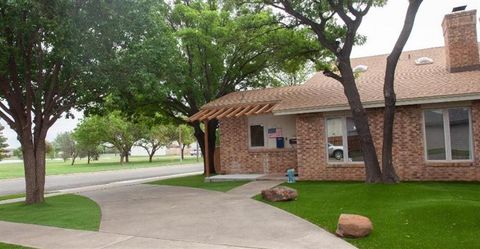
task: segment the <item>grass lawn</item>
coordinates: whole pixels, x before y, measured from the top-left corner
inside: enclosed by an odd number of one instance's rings
[[[296,201],[281,203],[268,203],[304,218],[332,232],[335,231],[338,218],[341,213],[350,213],[368,216],[373,221],[374,231],[368,237],[360,239],[349,239],[348,241],[360,248],[420,248],[425,249],[432,248],[480,248],[479,226],[480,222],[480,184],[476,183],[403,183],[395,185],[369,185],[361,183],[317,182],[300,182],[287,185],[298,190],[299,196]],[[255,197],[260,200],[260,196]]]
[[[15,194],[0,196],[0,201],[11,199],[22,198],[20,197],[25,197],[25,196],[24,192],[23,194]]]
[[[163,165],[187,164],[196,163],[196,157],[186,157],[181,164],[178,156],[163,156],[155,157],[152,163],[148,162],[148,157],[140,156],[134,156],[130,157],[130,163],[126,164],[120,165],[118,157],[111,156],[105,155],[107,156],[101,156],[99,161],[93,161],[89,164],[87,164],[86,159],[78,160],[78,158],[74,166],[70,165],[70,161],[64,162],[60,160],[47,160],[46,173],[48,175],[53,175],[73,173],[91,172],[113,170],[128,169],[139,168],[165,166]],[[24,177],[23,163],[17,162],[15,163],[4,163],[0,164],[0,179],[4,179]]]
[[[27,247],[25,247],[17,245],[8,244],[0,242],[0,249],[30,249]]]
[[[226,192],[234,188],[243,185],[249,181],[239,181],[217,182],[204,182],[204,175],[195,175],[193,176],[189,176],[169,179],[161,180],[153,182],[147,183],[150,184],[163,185],[178,186],[198,188],[217,191]]]
[[[13,222],[34,224],[82,230],[98,231],[100,223],[101,215],[100,207],[95,202],[88,198],[81,196],[68,194],[70,195],[63,195],[48,197],[44,203],[35,205],[26,205],[22,202],[0,205],[0,220]]]

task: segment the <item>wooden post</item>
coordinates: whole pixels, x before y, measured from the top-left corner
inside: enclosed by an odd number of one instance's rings
[[[204,133],[205,139],[204,137],[205,145],[205,159],[204,157],[205,169],[206,177],[209,177],[210,175],[209,162],[209,141],[208,141],[209,136],[208,132],[208,120],[209,119],[205,120],[204,125],[205,126]]]

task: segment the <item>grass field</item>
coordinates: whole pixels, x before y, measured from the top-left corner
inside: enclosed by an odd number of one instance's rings
[[[348,241],[360,248],[370,249],[381,248],[397,249],[404,248],[441,249],[472,248],[480,248],[480,239],[478,227],[480,223],[480,183],[403,183],[395,185],[369,185],[361,183],[315,182],[299,182],[287,185],[298,190],[299,196],[296,201],[270,204],[304,218],[315,224],[332,232],[335,231],[338,218],[341,213],[348,213],[364,215],[370,218],[373,222],[374,230],[368,237],[360,239],[349,239]],[[260,200],[260,196],[255,197]]]
[[[30,248],[17,245],[8,244],[0,242],[0,249],[30,249]]]
[[[98,231],[100,224],[101,214],[100,207],[93,201],[88,198],[82,196],[68,194],[70,195],[63,195],[48,197],[44,203],[33,205],[26,205],[22,202],[0,205],[0,220],[14,222],[51,226],[64,228],[95,231]]]
[[[161,180],[153,182],[147,183],[150,184],[161,185],[180,186],[185,187],[202,188],[202,189],[226,192],[234,188],[243,185],[249,181],[238,181],[216,182],[204,182],[204,175],[193,175],[195,176],[190,176]]]
[[[128,169],[150,167],[155,167],[167,165],[186,164],[196,163],[196,157],[186,157],[181,164],[178,156],[163,156],[155,157],[152,163],[148,162],[148,158],[143,156],[134,156],[130,157],[130,162],[127,164],[120,165],[118,157],[110,156],[101,156],[99,161],[93,161],[89,164],[87,164],[86,159],[79,160],[78,159],[74,166],[70,165],[70,161],[64,162],[60,160],[47,160],[47,166],[46,170],[47,175],[53,175],[73,173],[93,172],[111,170]],[[6,179],[24,177],[23,163],[19,162],[14,163],[4,163],[0,164],[0,179]]]
[[[20,198],[25,196],[25,194],[21,193],[23,194],[15,194],[0,196],[0,201],[11,199],[13,199]]]

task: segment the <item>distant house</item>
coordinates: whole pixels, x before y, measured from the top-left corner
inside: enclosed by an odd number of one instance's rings
[[[283,173],[289,168],[295,168],[301,179],[330,180],[364,180],[364,168],[359,139],[342,87],[339,83],[319,72],[302,85],[231,93],[207,104],[190,120],[218,119],[220,132],[220,155],[221,173],[227,174],[242,173],[264,173],[268,174]],[[394,135],[393,158],[397,172],[403,180],[480,180],[480,73],[479,50],[476,31],[476,10],[454,12],[445,16],[442,25],[446,46],[404,52],[400,58],[396,75],[397,110]],[[383,114],[383,83],[386,54],[351,60],[358,74],[357,83],[363,103],[368,111],[372,133],[377,151],[381,153]]]

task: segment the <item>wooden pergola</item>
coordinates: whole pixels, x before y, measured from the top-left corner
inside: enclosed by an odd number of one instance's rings
[[[187,122],[196,122],[194,121],[204,122],[205,126],[204,138],[205,154],[206,176],[210,176],[210,172],[209,165],[210,161],[208,156],[209,152],[208,138],[209,134],[207,129],[209,120],[225,118],[237,118],[243,116],[257,115],[262,114],[271,113],[276,103],[259,103],[239,106],[230,107],[208,108],[203,109],[198,112],[189,118]]]

